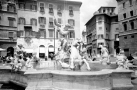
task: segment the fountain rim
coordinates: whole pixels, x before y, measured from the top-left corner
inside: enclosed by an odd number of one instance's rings
[[[117,72],[123,72],[121,73],[127,72],[125,73],[129,72],[130,73],[134,71],[130,70],[124,70],[110,69],[102,69],[104,70],[96,71],[84,71],[86,72],[82,71],[72,71],[58,70],[30,70],[32,71],[29,70],[24,73],[25,74],[27,75],[32,74],[30,75],[35,74],[50,74],[63,75],[69,75],[72,76],[70,75],[77,76],[84,76],[88,75],[86,76],[92,75],[96,75],[94,76],[101,75],[105,75]]]

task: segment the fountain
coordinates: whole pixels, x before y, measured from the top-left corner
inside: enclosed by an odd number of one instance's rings
[[[60,39],[61,43],[61,46],[58,53],[56,57],[58,57],[55,64],[53,69],[51,70],[42,69],[40,70],[35,69],[33,70],[29,70],[25,72],[28,78],[28,85],[26,89],[27,90],[130,90],[134,87],[133,86],[131,83],[131,75],[132,71],[124,68],[116,69],[116,67],[111,67],[116,64],[114,64],[110,63],[110,60],[108,65],[107,61],[108,63],[107,59],[105,63],[105,64],[103,64],[104,62],[102,61],[96,61],[88,60],[88,58],[86,58],[86,54],[87,55],[83,46],[82,42],[78,41],[79,40],[74,40],[74,42],[71,46],[71,48],[68,46],[67,41],[65,38],[61,38],[63,39]],[[60,27],[60,31],[61,35],[63,35],[68,33],[68,29],[64,30],[64,26],[60,25],[57,26]],[[57,68],[60,67],[60,70]],[[80,66],[79,67],[79,68],[76,67]],[[67,58],[70,57],[69,59]],[[70,49],[70,53],[69,51]]]

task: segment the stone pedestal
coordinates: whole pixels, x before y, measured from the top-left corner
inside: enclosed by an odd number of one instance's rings
[[[113,90],[132,90],[134,86],[131,84],[131,77],[132,71],[130,70],[126,70],[122,69],[124,70],[113,70],[112,75],[111,73],[111,77],[113,85]]]

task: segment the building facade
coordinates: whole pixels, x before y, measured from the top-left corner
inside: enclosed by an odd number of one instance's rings
[[[36,53],[38,57],[44,58],[46,56],[51,56],[49,55],[55,53],[58,51],[59,43],[58,39],[61,38],[58,31],[57,32],[58,27],[54,25],[54,18],[56,19],[58,23],[62,24],[66,24],[68,23],[72,25],[73,27],[74,28],[69,28],[70,32],[67,37],[68,39],[69,44],[71,44],[73,40],[73,39],[81,37],[80,36],[80,7],[82,3],[80,2],[71,1],[67,0],[36,0],[18,0],[17,6],[18,8],[18,35],[17,44],[22,44],[27,52],[30,53]]]
[[[119,33],[120,46],[123,50],[124,49],[126,56],[129,56],[127,55],[132,54],[136,52],[137,50],[137,46],[136,48],[137,44],[137,0],[117,0],[118,4],[118,17],[119,23],[120,35]]]
[[[87,46],[88,44],[87,49],[88,47],[90,51],[90,55],[91,53],[95,55],[100,54],[100,50],[99,45],[103,45],[107,47],[108,48],[110,53],[113,54],[115,53],[114,47],[115,37],[116,36],[118,35],[118,17],[115,13],[115,7],[103,7],[99,8],[97,12],[95,12],[92,18],[86,23],[87,39]]]
[[[12,0],[1,0],[0,3],[0,48],[5,49],[7,50],[5,52],[1,52],[1,55],[3,56],[12,55],[13,57],[14,53],[14,47],[16,46],[17,40],[17,14],[16,5],[16,1]]]

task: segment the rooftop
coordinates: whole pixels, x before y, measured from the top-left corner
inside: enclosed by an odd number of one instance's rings
[[[101,6],[98,10],[98,11],[102,8],[114,8],[115,9],[117,7],[109,6]]]

